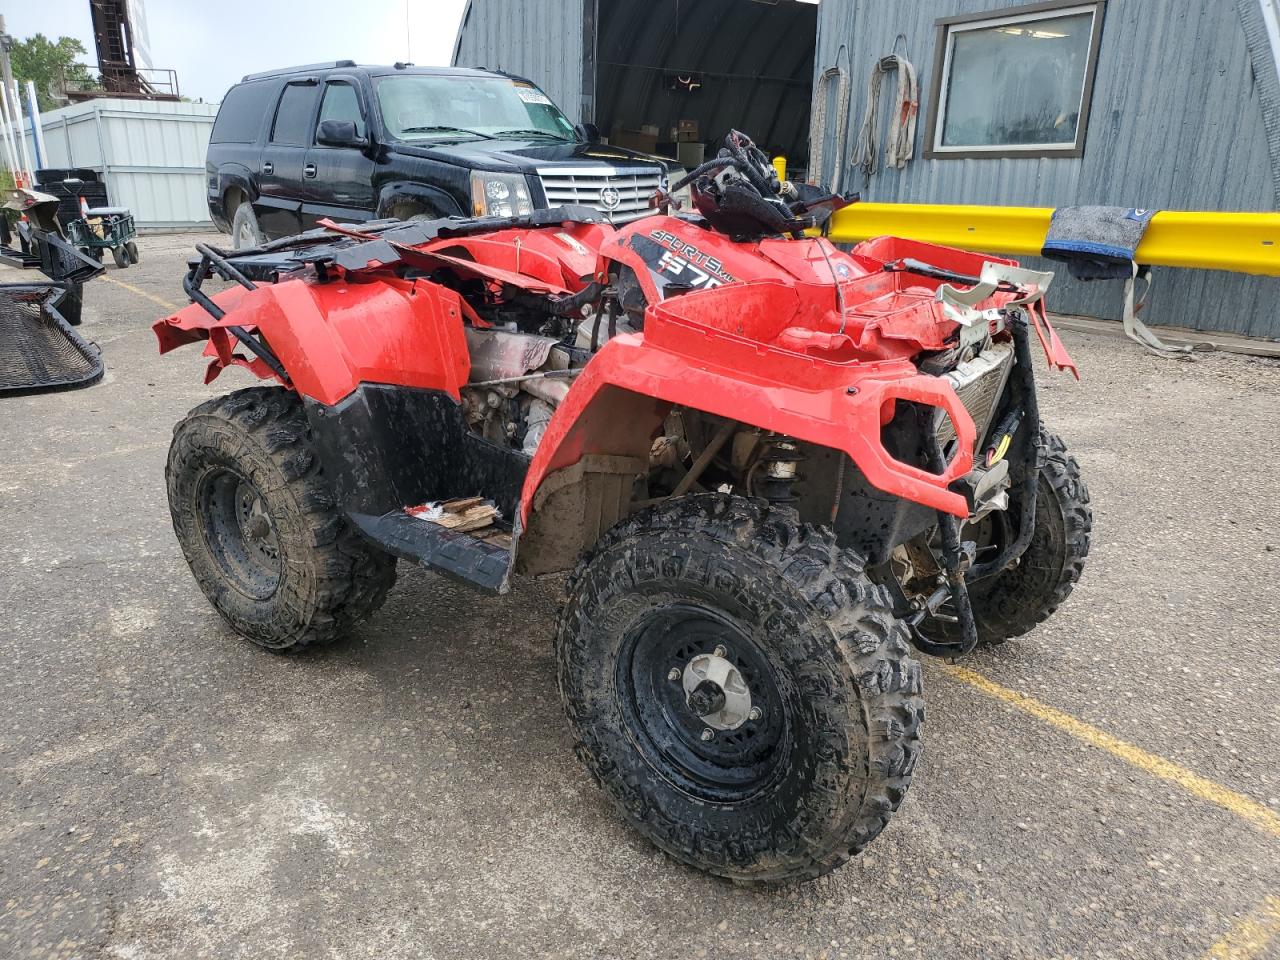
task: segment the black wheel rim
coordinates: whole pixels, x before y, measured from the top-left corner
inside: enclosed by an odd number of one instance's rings
[[[617,665],[617,687],[620,705],[634,744],[652,768],[680,790],[707,801],[725,803],[742,802],[766,790],[784,768],[791,734],[776,668],[749,630],[716,609],[695,604],[671,604],[649,611],[625,634]],[[725,647],[723,655],[745,680],[758,714],[731,730],[714,730],[712,739],[703,739],[709,725],[688,705],[682,681],[672,678],[673,670],[683,671],[696,656],[714,653],[717,647]]]
[[[270,598],[280,586],[282,567],[277,532],[264,500],[251,482],[233,471],[222,469],[207,473],[199,485],[198,498],[205,538],[211,555],[220,568],[227,582],[251,599],[262,600]]]

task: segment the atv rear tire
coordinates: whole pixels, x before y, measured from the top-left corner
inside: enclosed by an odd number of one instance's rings
[[[1089,494],[1076,459],[1069,454],[1061,438],[1040,427],[1043,461],[1040,473],[1035,524],[1031,543],[1017,564],[997,576],[970,585],[970,596],[978,632],[978,646],[994,646],[1026,633],[1049,618],[1067,598],[1079,580],[1090,548],[1092,517]],[[929,628],[951,642],[960,640],[956,625],[934,621]],[[1012,500],[1009,515],[1016,518],[1018,503]]]
[[[214,607],[240,635],[275,652],[293,651],[338,639],[381,606],[395,580],[395,559],[370,545],[339,515],[310,442],[306,418],[297,395],[280,388],[259,387],[239,391],[199,405],[175,429],[166,471],[173,527],[195,579]]]
[[[892,616],[889,594],[869,581],[857,556],[838,548],[830,532],[802,525],[794,511],[715,494],[672,500],[638,513],[606,534],[570,577],[557,637],[558,680],[579,756],[625,817],[662,849],[687,864],[734,880],[812,879],[841,865],[878,835],[905,796],[918,755],[923,715],[920,665],[910,658],[906,628]],[[698,661],[729,678],[695,706],[690,704],[706,684],[688,680]],[[720,702],[735,685],[738,690],[739,725]]]

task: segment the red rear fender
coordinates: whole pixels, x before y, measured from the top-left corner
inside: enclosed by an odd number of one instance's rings
[[[227,328],[235,325],[260,334],[280,360],[297,392],[327,405],[335,404],[364,382],[444,391],[456,398],[468,378],[470,363],[464,330],[462,305],[456,293],[425,280],[397,281],[383,279],[376,282],[313,284],[298,280],[259,287],[254,291],[228,290],[213,298],[227,314],[219,321],[195,304],[153,325],[163,353],[187,343],[208,339],[205,353],[212,358],[208,381],[230,365],[244,366],[264,379],[273,376],[264,363],[252,358]]]

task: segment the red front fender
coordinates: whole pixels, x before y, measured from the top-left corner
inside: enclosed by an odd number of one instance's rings
[[[650,435],[660,427],[666,404],[682,405],[847,453],[872,485],[888,493],[962,517],[969,515],[966,499],[946,488],[971,470],[976,428],[969,414],[947,382],[919,374],[909,361],[889,361],[860,364],[833,364],[789,354],[755,365],[752,376],[647,343],[644,335],[622,335],[608,342],[587,365],[557,410],[532,461],[522,490],[522,521],[528,525],[538,487],[551,473],[572,465],[588,455],[634,453],[637,429]],[[892,458],[881,442],[882,412],[897,399],[944,408],[956,428],[959,452],[940,476]],[[620,409],[613,399],[618,389],[661,402],[630,408],[627,414],[645,421],[619,423],[614,412],[598,417],[590,415],[598,404],[611,412]],[[808,369],[809,376],[795,376],[797,363]],[[769,378],[770,366],[787,382]]]

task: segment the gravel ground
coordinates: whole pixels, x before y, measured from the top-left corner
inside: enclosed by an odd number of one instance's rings
[[[107,381],[86,391],[0,400],[0,789],[0,957],[160,958],[855,957],[1202,957],[1225,936],[1249,957],[1280,957],[1275,893],[1280,889],[1280,835],[986,695],[938,662],[927,663],[927,745],[910,795],[886,833],[846,869],[808,885],[759,889],[729,885],[677,865],[619,822],[571,754],[550,656],[553,587],[525,583],[494,601],[407,566],[386,608],[344,645],[291,659],[265,654],[229,634],[192,582],[169,528],[162,472],[171,426],[202,399],[248,382],[240,370],[205,388],[198,350],[158,359],[148,326],[164,307],[114,282],[90,286],[84,331],[104,348]],[[1218,354],[1183,363],[1150,357],[1126,341],[1066,334],[1085,381],[1042,376],[1044,412],[1080,459],[1095,500],[1094,554],[1081,587],[1050,624],[965,665],[1280,814],[1280,678],[1275,657],[1280,600],[1280,529],[1276,477],[1280,365]],[[195,236],[144,237],[141,265],[107,275],[167,302],[179,300],[181,264]]]

